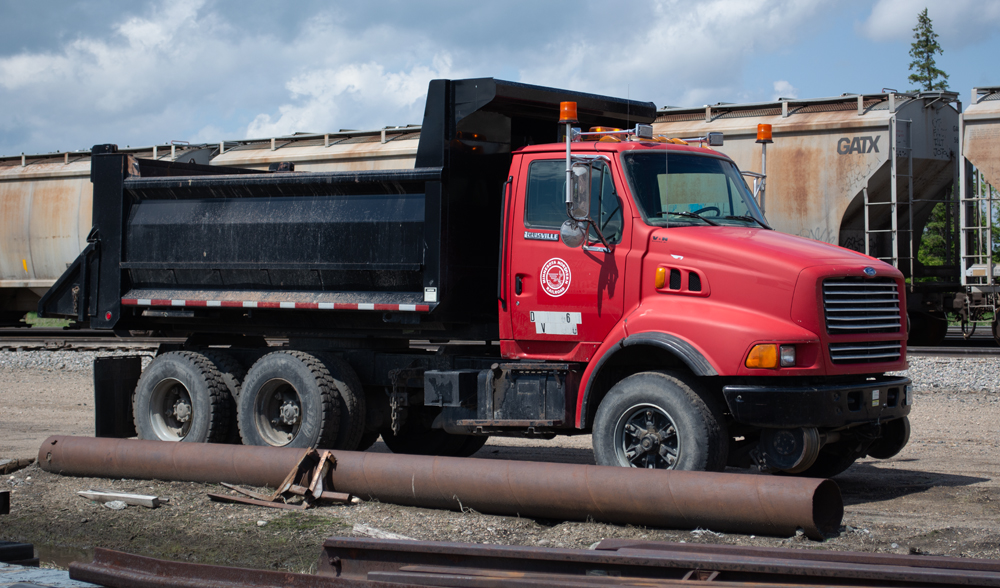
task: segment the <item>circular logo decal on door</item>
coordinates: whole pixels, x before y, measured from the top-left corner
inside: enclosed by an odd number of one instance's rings
[[[558,258],[552,258],[544,264],[540,273],[540,280],[541,286],[544,292],[553,297],[560,297],[568,291],[571,281],[571,273],[569,265],[562,259]]]

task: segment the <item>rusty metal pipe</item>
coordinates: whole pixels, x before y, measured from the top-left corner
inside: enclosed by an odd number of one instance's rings
[[[337,452],[333,476],[334,490],[394,504],[455,510],[470,508],[483,513],[571,520],[593,519],[602,522],[671,528],[707,528],[718,531],[790,536],[799,528],[816,540],[838,531],[844,512],[838,485],[829,480],[754,475],[633,469],[599,466],[350,452]],[[54,436],[46,440],[39,450],[39,464],[47,471],[71,475],[233,483],[277,487],[302,456],[302,449],[294,449]]]

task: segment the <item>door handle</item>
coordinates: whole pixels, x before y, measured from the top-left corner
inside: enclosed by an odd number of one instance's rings
[[[522,291],[522,276],[518,275],[515,279],[515,294],[517,295],[521,295]]]

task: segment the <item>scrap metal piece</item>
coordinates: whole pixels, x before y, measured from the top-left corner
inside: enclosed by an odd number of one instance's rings
[[[217,502],[237,503],[242,504],[261,506],[273,508],[293,510],[305,510],[309,506],[304,503],[293,504],[275,501],[261,500],[247,497],[210,493],[207,495],[210,500]]]
[[[481,513],[569,520],[588,520],[653,527],[689,529],[700,527],[716,531],[791,536],[800,528],[814,540],[838,532],[844,509],[838,486],[830,480],[753,475],[639,469],[599,466],[337,451],[327,487],[365,499],[409,506],[458,510],[471,508]],[[52,436],[40,446],[39,461],[45,471],[75,475],[209,482],[229,482],[286,489],[293,485],[287,482],[289,470],[302,461],[304,449]]]

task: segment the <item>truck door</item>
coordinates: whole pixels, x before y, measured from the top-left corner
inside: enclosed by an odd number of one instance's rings
[[[513,339],[524,349],[530,348],[545,354],[570,353],[579,342],[601,342],[622,316],[625,261],[630,239],[631,214],[624,199],[619,196],[611,166],[601,161],[593,171],[591,216],[599,225],[612,250],[606,253],[592,228],[584,247],[569,248],[559,239],[559,228],[567,218],[565,203],[565,159],[549,159],[526,157],[519,169],[515,192],[518,196],[511,224],[510,273],[507,283]]]

